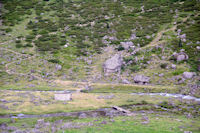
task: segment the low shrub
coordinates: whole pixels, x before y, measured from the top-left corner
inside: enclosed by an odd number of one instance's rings
[[[62,62],[58,59],[51,59],[47,61],[49,61],[49,62],[57,64],[61,64]]]
[[[163,69],[166,69],[168,65],[167,63],[163,63],[159,66]]]
[[[16,46],[16,48],[22,48],[24,46],[20,43],[18,43],[14,46]]]
[[[164,108],[170,109],[174,108],[173,105],[170,104],[166,101],[164,101],[162,102],[158,105]]]

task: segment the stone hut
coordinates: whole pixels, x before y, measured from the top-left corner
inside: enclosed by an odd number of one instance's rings
[[[54,99],[58,101],[68,101],[72,100],[72,93],[70,92],[62,92],[60,93],[55,93],[54,95]]]

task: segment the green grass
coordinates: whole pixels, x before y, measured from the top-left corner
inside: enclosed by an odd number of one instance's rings
[[[45,2],[42,0],[33,0],[35,1],[26,0],[22,2],[20,0],[13,3],[9,1],[3,0],[5,7],[9,12],[3,10],[2,14],[4,21],[2,30],[11,29],[10,36],[6,35],[0,38],[3,41],[7,41],[20,36],[27,39],[16,45],[15,41],[9,44],[12,49],[19,52],[24,51],[29,54],[37,55],[41,57],[34,60],[34,64],[27,66],[28,61],[24,61],[21,65],[11,67],[16,69],[21,72],[26,72],[30,70],[30,66],[36,69],[43,68],[40,66],[46,66],[45,70],[48,72],[54,70],[51,63],[44,64],[40,64],[42,58],[43,59],[47,60],[56,59],[61,60],[63,69],[55,73],[55,77],[60,77],[64,74],[69,75],[68,79],[84,79],[88,76],[85,67],[86,65],[84,61],[76,61],[76,58],[80,56],[87,57],[96,53],[102,53],[101,48],[107,45],[102,43],[102,39],[105,35],[115,37],[117,37],[117,40],[106,40],[111,42],[109,45],[117,45],[121,42],[131,37],[131,34],[135,33],[140,38],[131,41],[135,44],[140,44],[141,47],[145,46],[153,40],[153,36],[149,39],[146,38],[147,35],[151,36],[157,33],[164,28],[168,28],[174,20],[175,13],[170,12],[170,10],[180,9],[181,17],[183,17],[194,11],[185,11],[180,8],[186,9],[188,4],[193,8],[199,7],[194,5],[195,1],[191,2],[188,0],[182,6],[174,1],[166,0],[159,1],[151,0],[145,1],[129,0],[125,2],[122,1],[114,2],[107,0],[103,2],[99,0],[95,1],[87,1],[83,2],[79,0],[73,1],[54,1]],[[152,53],[155,53],[160,56],[161,50],[157,49],[153,52],[146,52],[144,60],[140,60],[136,63],[132,64],[124,69],[129,69],[133,72],[136,72],[146,68],[148,62],[151,58]],[[32,42],[36,43],[36,49],[29,47]],[[35,35],[42,35],[42,37],[34,41],[33,42]],[[143,4],[146,12],[142,13],[140,8]],[[67,42],[70,44],[66,49],[62,46]],[[189,63],[196,67],[194,60],[190,60]],[[92,21],[96,22],[94,26],[89,25]],[[63,31],[66,26],[70,27],[67,31]],[[48,34],[56,31],[55,35],[50,35]],[[104,16],[109,16],[111,19],[105,19]],[[79,24],[82,24],[86,26],[79,27]],[[135,28],[137,32],[131,31]],[[70,17],[74,14],[75,18]],[[199,35],[196,31],[195,36]],[[37,73],[38,75],[42,75],[42,73]],[[105,10],[101,10],[103,6]],[[154,9],[151,11],[147,11],[150,9]],[[188,30],[184,30],[184,32],[188,32]],[[110,32],[114,30],[114,34]],[[131,59],[135,57],[127,57]],[[69,73],[73,70],[73,74]],[[3,46],[4,47],[8,46],[8,44]],[[141,53],[142,56],[145,53]]]
[[[147,110],[164,111],[160,108],[155,108],[154,105],[160,105],[161,102],[165,103],[167,101],[168,104],[165,104],[165,107],[172,107],[170,106],[173,102],[173,108],[172,112],[181,114],[182,113],[189,112],[195,116],[199,114],[198,108],[199,108],[198,104],[195,102],[192,103],[189,101],[186,102],[185,100],[180,101],[179,99],[167,97],[157,96],[147,96],[133,95],[125,93],[114,93],[116,92],[108,93],[72,93],[72,100],[67,102],[65,105],[65,102],[59,101],[54,100],[54,92],[28,92],[22,91],[18,92],[8,91],[9,90],[3,92],[0,96],[3,99],[11,102],[5,103],[0,103],[9,108],[9,110],[5,108],[0,108],[0,115],[9,114],[17,114],[21,113],[28,114],[43,114],[52,113],[67,112],[71,112],[87,110],[95,110],[101,108],[116,106],[122,106],[131,109],[132,111],[143,110]],[[108,95],[114,95],[114,97],[110,99],[102,99],[98,96],[106,96]],[[139,107],[132,108],[132,104]],[[139,105],[146,105],[143,107]]]
[[[172,93],[176,93],[180,90],[176,87],[166,86],[147,86],[149,85],[145,86],[131,85],[94,85],[92,90],[87,91],[90,93],[129,93],[146,92],[165,92]],[[85,92],[87,92],[86,90]]]
[[[6,123],[10,126],[21,127],[22,125],[26,125],[28,129],[29,128],[34,128],[34,126],[37,122],[38,118],[22,118],[24,119],[17,118],[13,119],[16,121],[14,123],[13,121],[12,123],[11,118],[1,118],[0,120],[0,124],[2,123]],[[49,117],[47,118],[43,118],[45,122],[54,122],[61,119],[64,121],[74,120],[78,118],[74,117]]]
[[[149,124],[141,124],[142,122],[142,120],[141,120],[143,116],[139,115],[131,117],[118,117],[114,118],[115,121],[110,123],[108,119],[107,122],[109,124],[100,124],[100,126],[95,126],[78,129],[73,129],[64,131],[67,133],[114,133],[142,133],[169,133],[182,133],[181,129],[179,127],[181,126],[186,127],[182,130],[187,131],[191,131],[194,133],[198,133],[199,131],[198,126],[199,122],[198,120],[199,118],[196,119],[194,123],[193,124],[191,119],[188,119],[183,116],[178,116],[172,115],[174,116],[170,118],[170,114],[168,115],[160,115],[156,116],[156,114],[146,114],[148,115],[144,115],[149,118]],[[105,121],[107,120],[101,119],[97,122],[99,123],[104,120]],[[87,118],[85,121],[88,121]],[[84,120],[81,120],[82,123]],[[188,125],[192,125],[191,127]]]
[[[191,131],[194,133],[198,133],[199,131],[199,123],[200,125],[199,117],[195,118],[191,118],[189,119],[186,117],[182,115],[177,115],[168,113],[162,114],[164,113],[155,113],[151,114],[145,113],[146,114],[135,113],[135,115],[131,117],[125,116],[120,116],[112,118],[105,117],[93,118],[88,118],[80,119],[68,117],[58,117],[44,118],[45,123],[46,122],[50,122],[51,124],[57,120],[63,120],[63,123],[67,122],[71,122],[75,124],[82,123],[86,123],[90,122],[94,125],[90,127],[87,126],[76,129],[69,129],[65,130],[64,129],[65,133],[103,133],[101,132],[108,133],[134,133],[142,133],[140,132],[147,133],[181,133],[184,131]],[[37,121],[37,119],[42,119],[40,118],[34,118],[16,119],[16,123],[11,123],[11,119],[7,118],[0,118],[0,123],[6,123],[10,126],[15,126],[19,128],[21,128],[22,125],[26,125],[29,129],[33,128]],[[144,117],[148,118],[148,124],[142,124],[145,120],[144,121]],[[105,124],[101,124],[103,121],[107,123]],[[59,133],[63,132],[64,131],[60,130]]]
[[[0,86],[0,90],[22,90],[27,91],[25,90],[30,91],[32,90],[35,91],[33,90],[38,91],[51,91],[62,90],[66,90],[66,88],[60,87],[50,87],[45,85],[43,86],[39,85],[41,86],[31,87],[26,86],[22,85],[20,86],[14,85],[3,85],[5,86]]]

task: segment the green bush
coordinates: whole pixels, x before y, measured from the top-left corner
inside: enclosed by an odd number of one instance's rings
[[[12,31],[12,29],[10,28],[6,28],[5,31],[7,33]]]
[[[33,45],[29,43],[27,45],[26,43],[24,47],[33,47]]]
[[[120,46],[116,49],[119,51],[125,50],[123,46],[122,45],[118,45]]]
[[[47,61],[49,61],[49,62],[57,64],[61,64],[62,62],[58,59],[51,59]]]
[[[24,46],[20,43],[18,43],[14,46],[16,46],[16,48],[22,48]]]
[[[184,70],[180,69],[178,69],[173,72],[171,73],[175,76],[178,75],[183,74]]]
[[[163,69],[166,69],[168,65],[167,63],[163,63],[159,66]]]
[[[141,104],[145,105],[149,103],[148,102],[144,100],[143,101],[142,99]]]
[[[134,65],[130,67],[130,69],[132,72],[136,72],[140,70],[142,68],[138,65]]]
[[[164,108],[170,109],[175,108],[173,106],[166,101],[164,101],[162,102],[158,105]]]
[[[21,40],[17,40],[14,42],[18,43],[21,43]]]

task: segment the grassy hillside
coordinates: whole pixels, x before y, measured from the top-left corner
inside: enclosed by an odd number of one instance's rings
[[[200,67],[200,4],[199,0],[0,0],[0,132],[8,131],[31,132],[114,132],[136,132],[155,133],[159,132],[174,133],[184,133],[199,132],[199,115],[200,79],[199,75]],[[106,73],[105,63],[115,55],[121,55],[119,60],[115,59],[110,61],[111,65],[120,64],[120,68],[116,72]],[[72,91],[72,100],[68,101],[60,101],[56,100],[54,94],[59,93],[64,90]],[[87,118],[88,116],[82,112],[92,110],[94,114],[96,109],[104,110],[102,117]],[[55,113],[54,117],[42,118],[19,118],[25,114],[49,114],[46,116],[50,116]],[[113,106],[118,106],[131,112],[131,115],[126,113],[118,115],[124,111],[119,111],[117,117],[112,116]],[[181,94],[182,98],[151,95],[148,93],[172,93]],[[67,112],[75,112],[76,115],[67,117],[63,114]],[[131,93],[144,93],[148,95],[134,95]],[[103,108],[110,108],[111,114],[107,111]],[[57,113],[61,113],[63,117],[57,117]],[[40,127],[42,121],[44,126]],[[78,119],[82,117],[85,119]]]
[[[167,0],[157,1],[153,0],[139,1],[133,0],[121,1],[119,0],[115,2],[111,1],[105,1],[103,2],[98,0],[94,1],[60,1],[52,0],[48,1],[38,0],[14,0],[6,1],[2,1],[3,6],[1,19],[3,20],[3,26],[1,26],[1,47],[8,48],[28,56],[34,56],[34,60],[24,60],[16,66],[15,64],[9,66],[9,69],[13,69],[20,72],[27,73],[32,69],[38,69],[36,73],[40,75],[52,77],[54,76],[59,77],[64,73],[71,78],[83,78],[87,76],[87,64],[86,60],[92,59],[94,55],[102,52],[101,48],[103,48],[108,45],[112,45],[117,48],[120,44],[120,43],[129,40],[137,46],[143,47],[149,44],[160,30],[166,26],[170,26],[173,22],[189,15],[193,16],[190,20],[196,20],[197,26],[194,25],[183,31],[185,33],[195,29],[197,32],[192,32],[196,35],[189,35],[188,41],[192,39],[194,44],[198,40],[198,18],[197,14],[199,9],[199,4],[196,0],[190,1],[185,1],[184,4],[180,4],[180,2]],[[192,66],[192,71],[197,69],[196,63],[197,65],[196,57],[193,58],[194,50],[192,52],[188,51],[192,58],[188,61]],[[136,71],[146,66],[135,64],[129,69]],[[53,71],[56,63],[62,65],[62,70],[58,71]],[[146,63],[150,57],[149,53],[141,63]],[[8,58],[12,58],[9,53],[5,55]],[[182,27],[184,26],[181,22],[176,22]],[[130,39],[132,35],[137,37],[133,39]],[[42,66],[43,70],[38,70]],[[33,65],[29,63],[34,62]],[[19,60],[17,57],[15,60]]]

